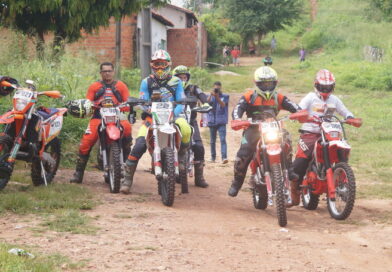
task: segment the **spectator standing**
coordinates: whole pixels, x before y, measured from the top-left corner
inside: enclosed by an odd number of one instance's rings
[[[229,95],[223,94],[222,89],[222,83],[218,81],[214,83],[213,89],[208,98],[208,103],[214,108],[209,112],[208,119],[208,126],[210,130],[211,161],[215,163],[216,157],[216,138],[218,132],[219,136],[221,145],[221,153],[222,163],[224,164],[228,163],[227,155],[226,132],[226,126],[228,122],[228,113]]]
[[[240,51],[238,47],[239,46],[234,46],[234,48],[231,52],[231,54],[233,61],[233,65],[235,66],[239,66],[239,61]]]
[[[301,62],[305,61],[306,52],[304,48],[302,46],[301,49],[299,51],[300,62]]]
[[[274,35],[273,35],[270,46],[271,54],[276,50],[277,45],[277,41]]]
[[[222,52],[223,56],[223,64],[225,65],[229,65],[230,49],[227,45],[225,45]]]

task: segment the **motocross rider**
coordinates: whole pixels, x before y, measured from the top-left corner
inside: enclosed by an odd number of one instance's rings
[[[208,183],[205,180],[203,175],[204,163],[204,148],[196,118],[198,113],[192,111],[190,120],[190,124],[193,128],[192,145],[191,147],[194,154],[195,184],[195,186],[204,188],[208,187]],[[191,75],[189,69],[185,65],[181,65],[176,67],[173,71],[173,75],[178,77],[182,80],[184,88],[185,95],[188,97],[192,96],[197,98],[203,103],[203,107],[209,107],[209,104],[207,102],[207,95],[196,85],[190,84],[190,79]],[[193,108],[197,105],[195,104],[190,106]]]
[[[146,100],[151,100],[151,96],[154,91],[159,90],[161,94],[161,101],[179,101],[186,98],[184,92],[183,85],[180,79],[176,76],[172,76],[170,72],[171,68],[171,57],[167,51],[160,49],[153,54],[150,64],[152,70],[152,74],[146,78],[142,80],[140,87],[140,98]],[[149,112],[149,108],[145,108],[141,118],[145,119],[144,123],[140,128],[134,146],[127,159],[125,165],[125,177],[121,185],[120,192],[125,194],[129,193],[133,181],[133,177],[139,160],[146,151],[147,147],[146,142],[146,138],[148,130],[152,123],[151,115]],[[190,126],[184,118],[178,116],[183,112],[184,106],[180,104],[177,104],[174,110],[175,122],[182,134],[181,145],[179,153],[189,147],[192,130]]]
[[[235,107],[232,114],[233,122],[237,120],[241,120],[242,116],[246,112],[248,118],[252,118],[254,120],[260,120],[263,116],[263,112],[271,112],[276,115],[282,109],[289,111],[293,113],[300,109],[298,105],[291,101],[284,95],[277,93],[276,88],[278,76],[275,70],[268,66],[262,66],[255,71],[254,76],[254,81],[257,87],[253,90],[249,90],[243,94],[238,103]],[[248,166],[252,159],[260,136],[260,134],[257,126],[251,126],[245,130],[244,129],[240,148],[237,153],[234,166],[234,179],[228,192],[229,196],[236,197],[244,181]],[[297,178],[290,167],[291,161],[291,142],[289,138],[289,134],[285,133],[285,141],[289,144],[290,149],[287,155],[287,162],[290,180]]]
[[[95,105],[99,105],[102,100],[107,99],[111,99],[116,104],[127,101],[129,95],[129,91],[126,85],[121,80],[114,80],[114,67],[112,63],[108,62],[105,62],[100,65],[100,72],[102,80],[94,82],[88,89],[86,96],[86,99],[90,101]],[[70,181],[72,183],[82,183],[84,173],[91,150],[98,138],[98,129],[101,124],[101,116],[98,108],[96,108],[85,132],[81,140],[79,147],[79,157],[76,166],[76,170]],[[123,133],[123,152],[129,153],[132,140],[131,129],[131,123],[127,120],[120,120],[121,124],[124,130]],[[80,112],[87,111],[84,109],[80,109]]]
[[[354,118],[354,115],[347,109],[339,98],[332,94],[335,87],[335,77],[331,72],[325,69],[321,69],[316,75],[314,83],[314,92],[310,92],[303,98],[299,104],[299,106],[309,112],[309,116],[314,117],[322,116],[325,108],[327,104],[331,104],[335,106],[338,113],[347,119]],[[296,157],[293,163],[294,172],[298,175],[298,179],[295,183],[295,186],[291,186],[292,202],[293,205],[299,205],[300,199],[300,195],[299,186],[301,183],[305,174],[312,156],[315,144],[320,136],[320,126],[313,122],[308,122],[303,124],[299,132],[301,133],[297,150]]]

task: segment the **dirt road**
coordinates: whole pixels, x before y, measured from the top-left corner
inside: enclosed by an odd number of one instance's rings
[[[29,229],[40,222],[31,216],[23,217],[8,215],[0,219],[0,239],[10,243],[38,246],[37,250],[49,254],[56,252],[69,257],[73,261],[86,260],[87,264],[83,271],[211,271],[215,272],[244,271],[392,271],[392,220],[391,215],[392,201],[380,200],[358,200],[352,214],[348,220],[340,222],[333,219],[328,214],[325,201],[321,201],[320,206],[317,211],[308,211],[299,206],[288,210],[288,225],[285,229],[278,226],[274,206],[264,211],[254,209],[247,183],[236,199],[228,197],[227,192],[233,174],[233,161],[226,165],[209,163],[206,167],[206,177],[210,185],[206,190],[190,185],[190,194],[180,195],[178,186],[174,206],[170,208],[163,206],[157,193],[157,186],[153,176],[145,171],[149,166],[149,156],[145,155],[139,165],[131,195],[109,194],[100,172],[92,171],[86,173],[84,185],[95,192],[101,203],[96,209],[85,212],[96,219],[93,224],[98,228],[97,235],[70,234],[47,231],[42,238]],[[229,158],[234,158],[239,145],[240,133],[228,129]],[[72,170],[60,170],[57,175],[56,182],[67,182],[72,174]],[[210,153],[207,139],[205,139],[207,160]],[[238,99],[239,95],[232,94],[231,98],[232,104]],[[208,130],[202,129],[202,136],[208,135]],[[30,226],[23,228],[17,228],[21,224]]]

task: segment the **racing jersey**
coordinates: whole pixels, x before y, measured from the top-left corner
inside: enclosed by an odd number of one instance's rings
[[[306,109],[309,113],[310,116],[316,116],[316,117],[324,115],[324,110],[327,104],[331,104],[335,106],[337,112],[345,118],[350,117],[348,116],[355,117],[344,105],[340,99],[336,96],[331,94],[325,101],[318,96],[315,92],[311,92],[306,95],[301,101],[299,105],[302,109]],[[302,124],[301,130],[306,132],[317,133],[321,132],[320,126],[318,124],[310,122]]]
[[[291,101],[285,96],[276,92],[271,99],[267,100],[262,97],[254,90],[250,90],[245,92],[234,109],[232,115],[232,119],[241,119],[244,113],[246,112],[248,118],[256,119],[260,119],[263,112],[266,111],[273,111],[277,115],[280,110],[283,109],[293,113],[300,109],[297,104]]]
[[[180,101],[186,98],[183,87],[182,82],[178,77],[174,76],[170,77],[168,80],[159,82],[153,76],[149,76],[142,80],[140,87],[140,93],[139,98],[146,100],[150,100],[151,95],[154,90],[159,90],[161,93],[161,101],[163,102],[176,101]],[[174,114],[177,118],[184,108],[185,105],[177,104],[174,110]]]

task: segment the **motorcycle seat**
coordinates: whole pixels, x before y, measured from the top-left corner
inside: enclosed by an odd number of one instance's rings
[[[59,111],[57,108],[45,108],[45,110],[42,110],[40,109],[37,111],[40,116],[45,120],[49,118],[55,114]]]

